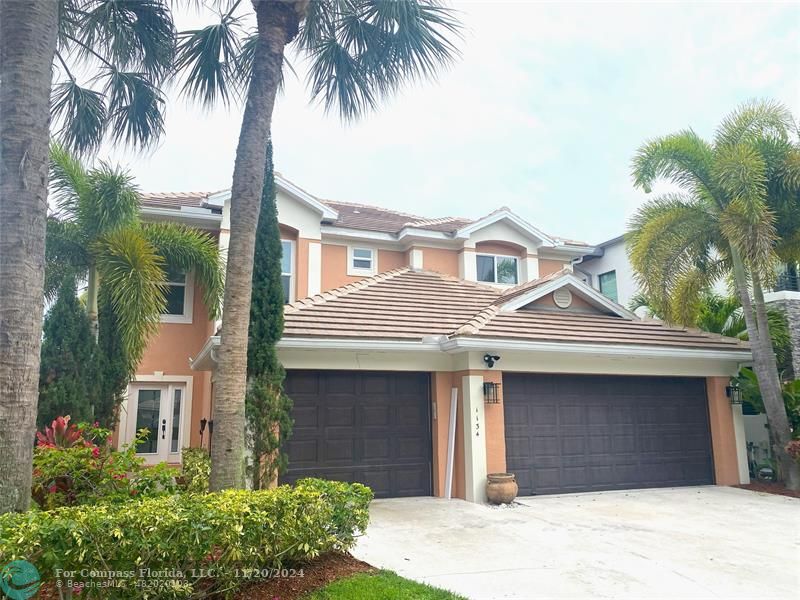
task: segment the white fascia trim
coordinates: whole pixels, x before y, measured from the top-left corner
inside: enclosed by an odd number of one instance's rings
[[[184,207],[180,210],[152,207],[141,207],[140,211],[143,217],[149,217],[153,220],[162,221],[177,221],[195,226],[195,227],[207,229],[219,229],[222,221],[222,215],[214,213],[207,209],[190,207]]]
[[[599,305],[621,317],[632,320],[640,320],[636,314],[615,303],[570,273],[567,273],[560,277],[535,288],[524,294],[507,302],[500,307],[501,312],[512,312],[558,289],[568,285],[574,288],[578,295],[589,301]]]
[[[400,241],[406,238],[441,240],[451,240],[453,239],[452,235],[442,232],[427,230],[424,229],[407,227],[400,230],[397,237]]]
[[[766,292],[764,295],[764,299],[766,303],[785,300],[800,300],[800,292],[787,290],[781,290],[783,291],[771,292]]]
[[[441,352],[445,338],[436,336],[429,338],[425,338],[421,341],[391,340],[371,340],[332,338],[283,338],[275,345],[280,349],[304,349],[327,350],[360,350],[383,351],[408,351],[417,352],[422,351]]]
[[[338,217],[338,212],[315,198],[280,175],[275,174],[275,182],[279,189],[287,194],[304,203],[321,214],[323,220],[336,220]],[[228,189],[216,193],[209,196],[206,202],[211,205],[218,206],[222,206],[231,196],[231,191]]]
[[[600,256],[596,253],[603,250],[596,247],[586,246],[577,246],[566,244],[563,244],[551,247],[549,246],[544,246],[539,249],[540,253],[555,255],[560,255],[566,257]]]
[[[730,360],[748,363],[752,358],[750,350],[713,350],[686,348],[682,349],[636,345],[616,345],[581,343],[542,342],[487,338],[458,337],[442,343],[441,348],[444,352],[453,353],[474,350],[512,350],[557,353],[573,353],[599,355],[648,357],[653,358],[680,358],[693,359],[700,358],[716,360]]]
[[[189,358],[189,365],[192,370],[201,371],[208,371],[213,370],[216,360],[216,349],[220,344],[220,336],[216,335],[209,337],[197,355]]]
[[[344,228],[328,225],[321,225],[321,235],[333,236],[350,239],[376,241],[397,242],[396,236],[388,233],[354,229]]]
[[[495,213],[473,223],[457,231],[455,235],[459,238],[469,238],[471,234],[499,221],[503,220],[507,220],[514,224],[521,230],[542,243],[555,246],[557,242],[515,214],[510,211],[504,210]]]

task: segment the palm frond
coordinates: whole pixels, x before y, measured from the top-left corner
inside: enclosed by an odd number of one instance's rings
[[[94,90],[80,86],[73,80],[58,83],[54,86],[51,107],[54,122],[60,123],[60,127],[57,131],[56,136],[65,147],[79,154],[88,154],[97,150],[102,142],[105,133],[107,122],[107,113],[103,94]]]
[[[150,80],[141,74],[108,69],[105,75],[106,83],[105,91],[108,98],[108,117],[113,141],[117,143],[124,141],[128,146],[143,149],[155,143],[164,132],[164,109],[166,102],[162,93]]]
[[[238,56],[236,59],[236,66],[233,72],[237,80],[235,87],[240,93],[245,91],[252,77],[256,46],[258,39],[258,32],[254,31],[247,35],[241,43],[241,48]],[[285,70],[289,70],[295,77],[299,76],[288,58],[284,55],[283,62],[284,70],[281,71],[278,86],[279,92],[283,89],[285,81]]]
[[[121,228],[102,236],[91,246],[104,290],[109,296],[119,327],[123,345],[130,360],[134,365],[140,361],[149,339],[158,330],[159,318],[166,307],[164,262],[155,249],[141,234],[138,228]]]
[[[80,40],[83,59],[99,58],[97,53],[101,53],[106,61],[122,71],[135,71],[154,84],[162,81],[172,66],[175,50],[175,29],[170,8],[165,0],[91,0],[80,24]]]
[[[92,169],[88,174],[90,193],[81,198],[78,214],[78,222],[86,233],[88,239],[92,240],[113,231],[137,224],[139,217],[139,193],[131,175],[123,169],[101,162],[98,168]]]
[[[679,285],[687,293],[689,280],[693,280],[692,289],[697,290],[707,287],[720,277],[722,268],[717,248],[719,231],[712,216],[703,204],[680,194],[669,194],[647,202],[632,217],[626,237],[629,257],[645,295],[654,305],[655,312],[669,319],[673,312],[673,300]]]
[[[243,91],[242,86],[245,81],[237,71],[241,50],[241,30],[239,19],[227,12],[219,22],[201,29],[185,31],[178,34],[178,44],[175,65],[176,71],[183,72],[184,82],[182,88],[183,94],[208,106],[220,101],[224,104],[228,104],[233,96],[237,96]]]
[[[63,146],[54,141],[50,147],[50,167],[49,186],[55,200],[59,218],[74,220],[77,216],[81,197],[85,197],[90,191],[89,175],[79,160]]]
[[[90,261],[86,248],[86,241],[80,228],[74,221],[67,221],[49,217],[46,223],[45,270],[44,295],[49,300],[54,300],[63,281],[68,278],[80,280],[85,276]]]
[[[175,268],[186,272],[193,271],[196,282],[203,288],[204,301],[212,320],[219,315],[223,290],[223,269],[216,240],[208,234],[184,225],[171,223],[154,223],[143,225],[142,234],[164,259],[168,268]]]
[[[313,2],[296,41],[299,47],[310,55],[309,81],[312,99],[319,99],[327,111],[336,108],[344,120],[354,119],[375,108],[381,100],[407,83],[435,76],[438,71],[454,62],[461,55],[456,42],[461,36],[461,25],[452,10],[429,0],[399,0],[392,2],[369,0],[351,0],[347,1]]]
[[[765,136],[775,136],[785,140],[789,131],[793,128],[794,122],[791,114],[787,107],[775,100],[751,100],[742,104],[734,111],[725,117],[717,130],[714,143],[718,147],[737,144]]]
[[[640,188],[649,193],[656,180],[663,178],[682,187],[688,192],[695,192],[701,190],[715,198],[715,187],[712,175],[713,153],[711,146],[690,129],[685,131],[648,141],[639,148],[632,162],[632,174],[635,187]]]

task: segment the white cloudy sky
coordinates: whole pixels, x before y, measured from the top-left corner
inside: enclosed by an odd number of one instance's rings
[[[503,204],[551,234],[597,242],[622,233],[627,218],[646,196],[631,187],[628,164],[636,148],[645,139],[689,126],[709,137],[722,116],[748,98],[769,97],[782,101],[800,116],[800,3],[568,3],[471,1],[454,3],[467,27],[462,60],[437,81],[409,89],[360,122],[346,125],[308,103],[305,84],[291,75],[275,110],[273,130],[276,166],[288,178],[319,197],[374,204],[432,217],[451,215],[478,217]],[[229,187],[241,115],[239,108],[206,112],[173,96],[168,110],[166,135],[158,149],[146,157],[113,151],[113,159],[129,166],[144,191],[216,190]],[[199,16],[183,16],[178,26],[186,27],[203,20]]]

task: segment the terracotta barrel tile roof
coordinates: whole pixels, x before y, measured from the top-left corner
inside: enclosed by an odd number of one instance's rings
[[[747,345],[739,340],[679,327],[671,327],[656,321],[635,320],[602,314],[520,309],[513,312],[500,312],[498,305],[517,295],[562,275],[558,273],[504,292],[495,288],[428,271],[419,271],[403,268],[363,280],[286,306],[284,338],[300,337],[417,340],[430,336],[500,338],[511,340],[598,344],[618,344],[716,350],[746,349]]]

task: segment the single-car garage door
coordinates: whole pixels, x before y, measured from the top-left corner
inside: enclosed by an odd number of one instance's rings
[[[430,405],[429,396],[429,377],[427,373],[334,371],[295,371],[287,371],[285,390],[293,402],[294,430],[286,448],[289,462],[288,472],[280,481],[289,483],[303,477],[317,477],[336,480],[361,482],[371,487],[378,497],[423,496],[432,494]]]
[[[507,469],[516,475],[521,495],[652,487],[710,484],[714,481],[705,383],[703,379],[503,373]]]

